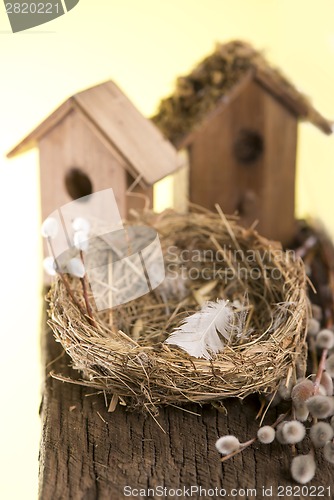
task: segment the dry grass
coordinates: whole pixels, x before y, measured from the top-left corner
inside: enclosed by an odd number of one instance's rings
[[[74,368],[83,374],[82,384],[111,393],[131,407],[142,407],[152,412],[160,405],[170,404],[179,405],[188,402],[204,403],[234,396],[241,398],[256,392],[273,392],[282,378],[295,375],[297,368],[305,362],[305,330],[308,312],[305,269],[302,261],[291,254],[282,252],[279,246],[261,237],[252,229],[243,229],[232,219],[227,220],[223,214],[198,211],[183,215],[167,212],[160,216],[148,215],[136,223],[155,226],[160,235],[167,270],[172,264],[187,275],[195,269],[200,275],[196,280],[168,279],[165,285],[142,297],[114,309],[113,328],[109,327],[109,312],[93,312],[97,325],[93,327],[69,298],[62,282],[57,280],[48,294],[50,323],[55,336],[72,359]],[[246,304],[247,318],[242,336],[234,339],[212,360],[193,358],[180,349],[163,343],[167,336],[189,314],[199,309],[202,300],[215,300],[223,298]],[[74,279],[70,283],[78,300],[83,303],[80,283]],[[201,262],[190,262],[181,257],[186,255],[185,250],[201,255]],[[179,258],[175,264],[175,252]],[[201,275],[205,267],[205,276]]]

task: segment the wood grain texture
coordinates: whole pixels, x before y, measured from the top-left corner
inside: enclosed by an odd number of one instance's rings
[[[128,172],[126,178],[127,187],[126,196],[125,194],[126,202],[126,212],[129,218],[131,218],[131,211],[133,210],[137,212],[140,212],[146,209],[153,209],[154,190],[152,186],[147,187],[142,185],[138,182],[138,178],[134,179]]]
[[[72,111],[62,121],[40,140],[39,145],[40,159],[42,215],[43,220],[55,210],[72,200],[65,188],[65,174],[73,167],[79,168],[89,176],[93,186],[93,193],[112,187],[121,216],[126,216],[126,207],[125,192],[127,188],[126,179],[126,171],[123,165],[111,153],[88,126],[84,118],[77,111]]]
[[[66,115],[74,110],[82,114],[100,136],[101,141],[111,146],[116,155],[121,157],[129,172],[134,177],[141,175],[147,185],[151,185],[166,176],[174,172],[177,168],[177,152],[170,142],[166,139],[152,121],[143,116],[117,85],[110,80],[78,93],[68,99],[7,154],[9,158],[22,153],[36,146],[54,127],[58,127]]]
[[[291,450],[276,443],[269,445],[256,444],[222,465],[215,449],[215,441],[221,435],[232,433],[244,441],[256,435],[258,426],[254,419],[259,406],[257,398],[249,398],[242,404],[236,400],[228,400],[225,405],[228,411],[227,417],[208,405],[203,407],[192,405],[186,407],[188,411],[198,412],[200,417],[172,407],[161,409],[158,421],[166,432],[162,432],[152,418],[136,413],[131,413],[119,406],[114,413],[108,413],[103,395],[94,393],[80,386],[61,382],[49,376],[50,370],[77,378],[77,374],[70,367],[70,360],[53,338],[49,329],[45,326],[43,336],[43,349],[46,375],[41,406],[42,432],[40,455],[40,500],[118,500],[124,498],[139,498],[134,496],[124,497],[124,486],[147,489],[162,486],[169,488],[185,488],[195,486],[206,488],[225,488],[229,494],[232,488],[257,488],[257,498],[262,498],[262,487],[273,487],[273,498],[277,498],[277,485],[293,485],[289,472]],[[334,487],[333,469],[321,460],[313,484]],[[272,410],[267,420],[271,422],[276,418],[277,411]],[[233,497],[244,499],[253,497],[241,495]],[[200,498],[199,494],[194,494],[192,498]],[[151,494],[146,498],[156,498]],[[174,498],[168,494],[165,498]]]
[[[259,220],[258,229],[265,237],[289,243],[295,231],[294,213],[295,195],[295,170],[297,135],[297,118],[254,81],[248,81],[246,86],[227,104],[222,102],[221,109],[213,114],[192,136],[192,141],[189,146],[190,164],[190,201],[211,209],[218,203],[225,213],[240,213],[242,225],[248,226]],[[263,153],[252,163],[243,163],[237,159],[234,150],[237,139],[245,131],[251,131],[263,138]]]
[[[166,140],[156,126],[142,115],[114,82],[109,81],[77,94],[73,98],[76,103],[95,125],[108,139],[113,146],[123,157],[126,163],[133,167],[134,171],[130,172],[133,176],[142,175],[144,180],[150,185],[170,174],[177,168],[177,156],[176,151],[170,142]]]
[[[333,131],[332,121],[325,118],[311,104],[302,94],[283,84],[276,78],[274,73],[268,68],[258,68],[256,72],[256,80],[270,92],[289,109],[300,118],[308,121],[328,135],[332,135]]]

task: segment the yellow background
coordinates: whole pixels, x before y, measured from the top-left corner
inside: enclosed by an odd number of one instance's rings
[[[314,103],[326,116],[334,118],[334,0],[307,1],[298,0],[180,0],[80,0],[78,6],[66,15],[50,23],[22,33],[11,34],[3,3],[0,7],[0,111],[1,251],[0,323],[1,339],[1,464],[0,498],[34,500],[37,494],[37,455],[40,430],[38,412],[41,365],[39,359],[40,284],[37,157],[35,151],[11,161],[5,159],[5,153],[67,97],[78,91],[108,78],[114,79],[143,113],[150,115],[155,109],[160,98],[170,92],[175,77],[190,70],[195,63],[212,50],[216,41],[227,41],[233,38],[242,38],[265,50],[268,58],[286,72],[297,86],[312,97]],[[298,215],[310,214],[320,218],[334,236],[334,225],[332,196],[334,175],[334,138],[326,137],[310,125],[300,125],[298,160]]]

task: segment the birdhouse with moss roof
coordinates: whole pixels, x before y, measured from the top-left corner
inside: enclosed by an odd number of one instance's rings
[[[298,121],[307,120],[327,135],[332,133],[332,123],[323,117],[311,104],[278,70],[271,67],[260,53],[244,42],[235,41],[217,46],[214,53],[205,59],[186,76],[178,79],[174,94],[163,100],[153,120],[178,149],[186,148],[189,155],[189,200],[212,210],[217,202],[225,213],[238,213],[244,226],[248,226],[258,221],[258,230],[267,237],[289,243],[295,232],[295,183]]]
[[[72,96],[57,109],[14,148],[7,156],[12,157],[35,147],[39,149],[41,185],[42,216],[43,220],[60,207],[74,200],[108,188],[113,188],[119,211],[122,217],[126,217],[132,209],[141,209],[152,203],[154,183],[175,171],[177,167],[177,151],[154,124],[142,115],[114,82],[108,81]]]

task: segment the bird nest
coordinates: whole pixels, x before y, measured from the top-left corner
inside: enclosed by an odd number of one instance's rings
[[[167,212],[159,216],[147,215],[137,220],[137,224],[153,227],[159,234],[167,276],[160,286],[145,295],[107,311],[94,310],[94,298],[89,296],[93,308],[94,322],[81,312],[84,304],[79,278],[67,278],[79,308],[70,298],[62,280],[57,278],[48,293],[50,325],[57,340],[72,359],[73,367],[81,372],[80,384],[113,394],[112,400],[133,407],[141,407],[151,412],[161,405],[180,405],[190,402],[203,403],[219,401],[228,397],[243,398],[252,393],[273,394],[282,378],[300,376],[298,370],[305,365],[305,334],[308,311],[308,301],[306,291],[306,277],[303,262],[291,252],[284,252],[279,244],[266,240],[254,230],[241,228],[233,217],[228,219],[219,210],[218,214],[199,211],[183,215]],[[192,357],[185,350],[164,341],[191,315],[199,311],[207,301],[216,302],[223,299],[232,304],[240,320],[234,333],[217,354],[203,358]]]

